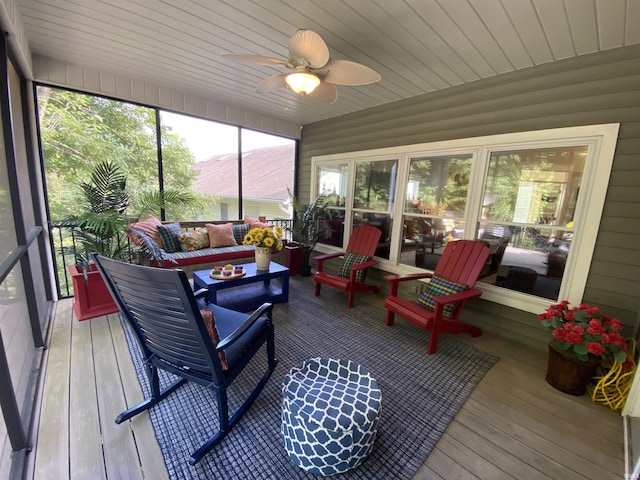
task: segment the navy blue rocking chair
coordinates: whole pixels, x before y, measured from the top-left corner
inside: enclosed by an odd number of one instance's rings
[[[191,381],[211,389],[216,395],[220,427],[203,445],[190,456],[189,463],[194,465],[217,444],[221,441],[248,409],[265,385],[276,366],[272,317],[273,305],[265,303],[252,314],[241,313],[209,304],[201,311],[196,299],[201,296],[206,297],[206,290],[193,293],[185,273],[181,270],[155,268],[119,262],[99,255],[94,255],[95,262],[120,310],[132,328],[142,351],[143,359],[151,390],[151,397],[121,413],[115,420],[119,424],[154,406],[185,383]],[[267,368],[256,386],[233,415],[229,417],[227,389],[265,343],[267,352]],[[161,391],[158,370],[163,370],[180,377],[176,382]]]

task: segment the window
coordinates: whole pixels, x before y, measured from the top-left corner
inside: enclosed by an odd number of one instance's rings
[[[398,160],[391,160],[361,161],[356,163],[355,186],[353,201],[353,226],[364,225],[371,225],[379,228],[382,232],[375,255],[382,258],[389,258],[393,220],[394,202],[398,164]]]
[[[347,193],[348,165],[345,161],[339,163],[318,165],[316,173],[317,183],[317,193],[324,195],[327,199],[327,214],[326,225],[324,225],[325,236],[323,243],[336,246],[342,246],[344,235],[345,209],[345,204]]]
[[[472,159],[470,154],[427,157],[414,157],[409,159],[409,173],[405,195],[401,252],[400,259],[401,264],[434,270],[448,240],[464,237],[464,217]]]
[[[557,300],[575,228],[574,217],[587,154],[587,146],[575,146],[544,149],[523,149],[491,152],[482,203],[481,216],[476,237],[490,248],[490,260],[481,275],[482,282],[553,300]]]
[[[477,287],[484,290],[484,298],[535,313],[552,301],[565,297],[572,303],[580,303],[583,295],[607,188],[619,125],[611,124],[525,132],[331,155],[313,158],[313,193],[336,192],[336,200],[330,207],[333,224],[332,232],[322,243],[327,251],[343,248],[347,239],[343,238],[341,227],[370,222],[383,231],[376,255],[383,270],[399,273],[434,269],[447,243],[459,239],[473,239],[485,243],[491,250]]]

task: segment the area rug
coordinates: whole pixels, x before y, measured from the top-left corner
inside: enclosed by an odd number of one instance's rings
[[[313,296],[313,281],[309,278],[291,277],[289,304],[277,304],[274,309],[277,367],[263,392],[229,435],[195,466],[188,465],[188,457],[218,428],[216,401],[211,392],[197,385],[186,384],[150,411],[151,420],[171,479],[304,479],[316,477],[302,470],[291,462],[282,444],[280,433],[283,377],[290,369],[303,360],[320,356],[349,359],[364,365],[377,381],[382,393],[382,406],[377,438],[371,456],[356,469],[331,477],[338,479],[410,479],[415,474],[476,385],[499,359],[446,335],[441,336],[437,353],[431,356],[426,354],[428,333],[398,318],[393,328],[384,326],[384,310],[369,304],[373,294],[359,294],[354,308],[347,310],[345,293],[325,288],[320,297]],[[259,354],[230,392],[230,406],[233,411],[239,405],[247,391],[242,385],[254,386],[267,361]],[[137,344],[124,324],[131,353],[143,391],[148,396],[149,390]],[[171,380],[166,374],[162,379],[165,384]]]

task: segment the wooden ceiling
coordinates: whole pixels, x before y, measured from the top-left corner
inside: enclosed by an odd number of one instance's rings
[[[640,43],[640,0],[178,0],[13,0],[17,7],[31,55],[40,55],[72,64],[124,75],[255,111],[302,125],[469,82],[547,63]],[[301,28],[316,30],[328,44],[332,58],[352,60],[369,66],[381,74],[382,80],[376,84],[355,87],[339,86],[337,103],[330,105],[318,103],[287,90],[264,94],[256,94],[256,87],[261,80],[280,71],[273,67],[241,64],[221,57],[222,52],[249,53],[286,59],[288,38]]]

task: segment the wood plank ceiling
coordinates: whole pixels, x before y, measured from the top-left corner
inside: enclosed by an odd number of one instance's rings
[[[640,43],[640,0],[179,0],[16,0],[31,53],[77,65],[124,75],[245,108],[302,125],[461,84],[542,64]],[[332,58],[352,60],[369,66],[381,74],[382,80],[376,84],[355,87],[339,86],[337,103],[329,105],[298,96],[288,89],[260,95],[255,90],[260,80],[279,72],[273,67],[241,64],[221,57],[223,52],[250,53],[286,59],[288,38],[300,28],[315,30],[326,40]]]

